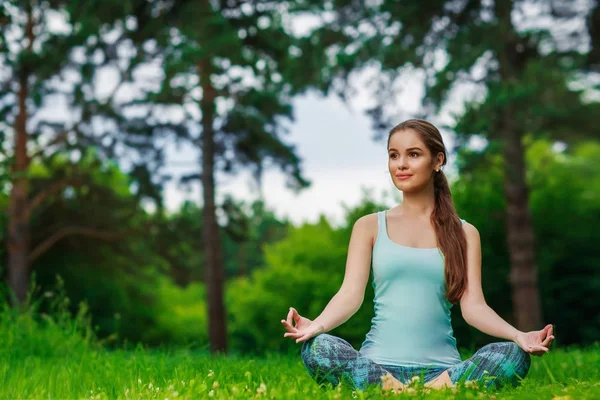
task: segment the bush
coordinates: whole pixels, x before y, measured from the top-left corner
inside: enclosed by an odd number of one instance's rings
[[[35,291],[30,294],[28,305],[20,310],[12,307],[6,302],[0,305],[0,352],[2,359],[7,360],[24,359],[28,357],[62,357],[72,354],[79,354],[92,348],[99,349],[101,344],[96,341],[86,303],[80,303],[76,315],[72,315],[69,310],[70,300],[65,296],[62,278],[58,278],[56,290],[40,293]]]
[[[344,277],[348,247],[352,227],[357,218],[382,207],[367,201],[358,214],[353,210],[347,210],[347,226],[337,229],[333,228],[324,217],[314,225],[307,224],[290,230],[288,236],[279,242],[265,246],[265,255],[266,265],[253,273],[250,278],[241,278],[230,281],[227,287],[226,294],[230,325],[231,347],[245,353],[261,353],[268,351],[296,352],[300,346],[288,338],[283,338],[284,329],[280,321],[286,317],[291,305],[302,315],[310,319],[316,318],[340,288]],[[359,347],[370,327],[370,320],[373,315],[373,289],[369,282],[363,305],[351,319],[330,333],[341,336],[355,346]]]
[[[208,347],[207,320],[205,294],[205,286],[201,283],[192,283],[183,289],[177,286],[167,277],[163,277],[158,280],[155,296],[156,300],[154,312],[155,325],[142,335],[143,342],[152,343],[165,342],[170,344],[181,345]]]

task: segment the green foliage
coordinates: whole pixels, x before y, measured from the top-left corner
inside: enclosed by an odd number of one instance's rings
[[[204,277],[202,241],[202,209],[192,202],[185,202],[178,211],[169,215],[163,214],[157,214],[152,217],[152,222],[154,226],[146,240],[150,241],[149,245],[155,253],[155,257],[159,257],[168,263],[168,274],[175,283],[183,287],[194,281],[203,281]]]
[[[33,215],[32,224],[35,228],[32,245],[34,249],[50,236],[67,228],[84,226],[109,235],[105,241],[82,234],[65,235],[56,242],[32,264],[40,286],[49,292],[57,273],[63,277],[65,290],[75,304],[86,301],[97,334],[107,345],[115,346],[124,341],[136,343],[186,345],[203,348],[206,344],[206,309],[203,276],[202,237],[202,209],[193,203],[185,203],[178,212],[171,214],[160,213],[148,214],[141,206],[131,187],[132,179],[121,171],[115,163],[101,161],[94,152],[88,152],[75,164],[59,154],[46,163],[32,162],[29,173],[32,184],[41,190],[55,182],[76,177],[83,181],[55,192]],[[260,200],[249,204],[229,201],[221,207],[228,220],[221,232],[224,245],[228,276],[243,276],[264,265],[262,245],[281,239],[285,234],[288,221],[280,221]],[[70,311],[76,314],[77,308],[72,305]]]
[[[458,118],[455,127],[460,144],[467,143],[472,134],[491,140],[502,140],[497,127],[500,121],[502,108],[511,107],[511,117],[518,122],[519,132],[528,133],[536,138],[546,138],[571,143],[581,140],[599,138],[596,131],[599,103],[586,100],[586,92],[589,88],[585,86],[585,81],[581,81],[577,70],[560,66],[559,58],[548,56],[540,59],[530,60],[523,68],[522,75],[518,81],[510,82],[488,82],[486,99],[467,102],[464,113]]]
[[[277,241],[285,236],[289,222],[277,219],[272,210],[266,208],[264,202],[257,200],[252,202],[236,201],[228,196],[219,209],[227,217],[220,233],[222,242],[226,277],[245,276],[251,271],[263,265],[263,245]],[[203,221],[202,208],[193,202],[185,202],[176,212],[168,214],[156,214],[152,216],[153,228],[150,233],[151,247],[156,251],[158,256],[169,264],[168,273],[177,285],[184,287],[191,282],[204,282],[204,273],[202,239],[202,227]]]
[[[344,244],[335,241],[332,228],[323,217],[316,225],[306,225],[291,230],[286,238],[279,242],[265,248],[265,268],[257,270],[248,278],[237,279],[229,284],[227,290],[227,302],[231,326],[232,346],[243,351],[258,351],[266,349],[284,349],[290,345],[282,340],[282,328],[279,322],[287,313],[289,307],[294,306],[310,318],[316,317],[339,288],[343,277],[346,248]]]
[[[546,322],[556,324],[558,344],[564,345],[577,343],[590,344],[596,342],[600,326],[594,294],[600,286],[595,269],[600,259],[595,243],[600,239],[595,228],[600,222],[599,176],[598,164],[594,162],[600,154],[600,146],[593,141],[559,152],[552,150],[551,142],[539,140],[528,144],[527,157],[532,211],[538,242],[538,260],[543,311]],[[227,299],[233,348],[246,352],[260,353],[270,350],[292,351],[294,341],[282,340],[283,330],[279,322],[292,306],[308,318],[315,319],[340,287],[344,274],[348,242],[353,222],[361,216],[385,208],[367,199],[347,212],[347,223],[336,230],[323,219],[314,225],[307,224],[291,230],[284,240],[265,248],[265,266],[248,277],[229,281]],[[487,303],[504,318],[513,324],[509,280],[509,261],[505,235],[505,201],[500,189],[504,179],[502,156],[486,151],[483,156],[485,167],[474,168],[462,174],[452,185],[453,196],[459,215],[478,228],[482,243],[482,283]],[[332,332],[343,337],[358,348],[368,330],[373,313],[372,288],[370,284],[362,307],[351,319]],[[453,308],[453,324],[459,347],[472,351],[494,339],[464,323],[458,306]]]
[[[256,200],[251,203],[236,201],[229,197],[222,204],[221,209],[227,217],[227,222],[222,226],[223,248],[226,276],[230,277],[237,276],[246,276],[252,271],[264,265],[264,245],[270,243],[277,242],[285,237],[290,224],[287,219],[279,220],[272,209],[268,209],[262,200]]]
[[[303,315],[311,319],[316,318],[339,289],[344,277],[349,239],[354,222],[361,216],[385,208],[367,198],[356,207],[347,209],[345,226],[335,230],[323,216],[316,224],[306,224],[291,229],[286,237],[280,241],[265,247],[265,266],[257,270],[248,278],[235,279],[227,285],[227,303],[229,314],[232,347],[243,352],[261,353],[267,350],[289,351],[294,346],[291,340],[282,340],[283,328],[279,321],[286,316],[290,307],[294,307]],[[342,336],[354,345],[359,345],[370,327],[369,322],[373,314],[373,292],[372,285],[368,284],[363,305],[351,319],[332,332]]]
[[[85,156],[76,168],[89,177],[86,185],[59,193],[33,217],[38,232],[55,226],[76,223],[114,229],[130,229],[151,220],[151,228],[134,231],[116,242],[99,242],[85,237],[71,236],[60,241],[34,265],[42,292],[51,293],[57,272],[65,278],[64,290],[73,301],[69,307],[72,314],[78,314],[78,303],[85,300],[97,335],[112,346],[123,340],[153,344],[177,344],[200,348],[206,347],[206,307],[202,282],[201,229],[201,208],[188,203],[176,214],[150,216],[135,205],[136,200],[130,191],[128,178],[112,164],[98,163],[97,159]],[[323,219],[319,223],[287,228],[260,202],[250,205],[232,203],[224,209],[231,217],[222,232],[229,277],[226,295],[233,351],[257,353],[274,350],[295,351],[294,342],[283,339],[280,321],[292,305],[309,318],[316,317],[339,288],[343,278],[348,242],[353,224],[359,217],[386,207],[366,198],[361,204],[346,208],[346,224],[336,229]],[[545,321],[556,324],[558,344],[591,343],[597,340],[600,328],[595,294],[600,286],[596,271],[600,255],[595,244],[600,238],[594,227],[600,223],[600,173],[596,160],[600,158],[600,146],[595,142],[584,142],[560,152],[552,150],[552,142],[528,137],[527,142],[528,183],[532,187],[530,202],[537,238],[540,285]],[[491,307],[511,323],[511,307],[509,296],[508,265],[504,222],[505,204],[501,189],[504,177],[502,157],[489,147],[482,153],[463,148],[458,160],[470,157],[481,160],[463,171],[452,187],[455,202],[460,215],[478,228],[482,239],[484,293]],[[372,312],[372,288],[369,283],[364,304],[356,315],[333,332],[359,347],[368,329]],[[466,325],[457,306],[453,310],[453,323],[459,346],[471,350],[493,339]],[[51,164],[32,164],[30,175],[34,185],[44,185],[56,176],[68,177],[71,166],[67,159],[56,157]],[[16,324],[14,328],[24,330],[5,335],[6,340],[35,333],[35,329]],[[177,281],[178,269],[190,272],[184,280]],[[59,334],[53,343],[64,341]],[[5,327],[15,322],[7,318]],[[47,306],[40,309],[48,315]]]
[[[203,348],[208,346],[206,305],[204,284],[192,283],[183,288],[177,286],[169,279],[164,277],[159,279],[155,287],[156,304],[153,308],[153,325],[146,331],[142,333],[141,338],[145,343],[166,343],[170,345],[185,345]]]
[[[334,388],[321,388],[311,378],[300,360],[298,343],[290,356],[270,353],[263,357],[211,356],[206,353],[186,350],[170,351],[147,350],[140,346],[130,351],[117,350],[106,351],[91,344],[87,346],[73,345],[83,341],[81,334],[74,331],[67,324],[53,325],[52,329],[44,329],[45,320],[37,322],[18,320],[21,327],[13,328],[14,320],[3,314],[12,312],[5,309],[0,316],[0,341],[4,344],[8,335],[29,326],[34,326],[34,334],[25,335],[14,347],[2,347],[0,354],[0,398],[21,398],[36,399],[59,398],[125,399],[134,398],[155,399],[174,398],[188,400],[202,398],[226,399],[253,398],[288,399],[292,398],[337,399],[353,398],[372,399],[391,395],[376,388],[370,388],[365,391],[356,391],[345,384]],[[586,348],[554,349],[542,358],[533,357],[529,374],[519,387],[490,391],[475,385],[461,386],[456,390],[425,391],[421,381],[411,384],[411,390],[401,394],[399,398],[445,399],[449,398],[474,399],[485,397],[501,399],[562,398],[598,398],[600,394],[600,346]],[[30,352],[36,348],[47,348],[41,352]],[[55,339],[59,336],[64,341],[64,345]]]
[[[120,171],[114,162],[102,162],[94,152],[84,154],[77,164],[71,162],[67,157],[59,155],[46,163],[33,163],[30,168],[31,184],[43,190],[56,182],[74,179],[78,181],[56,192],[36,210],[32,217],[32,249],[35,254],[51,237],[57,240],[33,262],[32,269],[37,275],[39,284],[44,287],[51,285],[56,274],[64,276],[66,292],[75,303],[85,300],[89,305],[94,325],[98,327],[98,334],[102,337],[138,339],[141,332],[153,324],[152,313],[153,293],[157,275],[166,267],[166,263],[147,251],[149,245],[144,238],[147,218],[137,199],[130,191],[131,178]],[[121,324],[121,318],[128,320],[127,324]]]
[[[53,154],[68,154],[74,157],[89,147],[95,147],[104,158],[116,157],[117,147],[122,146],[138,153],[144,161],[156,161],[161,159],[161,149],[148,140],[159,130],[162,138],[168,127],[165,123],[157,128],[148,118],[145,124],[132,116],[126,108],[131,106],[130,100],[122,101],[116,93],[125,85],[136,81],[133,72],[139,65],[142,59],[122,49],[131,45],[132,25],[140,24],[156,9],[154,4],[138,0],[78,1],[58,1],[35,3],[8,0],[2,3],[0,14],[5,16],[0,27],[0,64],[5,72],[1,75],[0,142],[7,154],[14,155],[16,149],[12,148],[14,135],[22,135],[27,144],[27,151],[32,160],[43,160]],[[27,102],[26,114],[27,132],[22,132],[15,126],[21,97]],[[108,84],[110,92],[98,87],[98,82],[104,82],[99,86],[106,86],[103,74],[109,71],[117,73],[118,78]],[[133,166],[143,182],[141,169],[147,168],[149,162]],[[30,83],[21,89],[17,83],[22,79]],[[36,44],[32,47],[20,44],[23,39]],[[151,192],[157,188],[148,188],[148,181],[142,188]],[[62,88],[55,84],[57,79],[64,83]],[[31,30],[26,26],[31,21]]]
[[[79,303],[76,314],[72,315],[70,311],[70,301],[66,296],[64,281],[58,276],[53,289],[42,292],[38,286],[30,292],[30,301],[28,306],[22,310],[11,307],[9,303],[4,300],[0,306],[0,345],[2,349],[0,359],[24,360],[30,357],[38,357],[50,359],[75,356],[91,351],[99,349],[90,321],[89,310],[85,302]]]
[[[540,291],[544,318],[547,323],[554,323],[557,328],[557,342],[561,344],[589,344],[598,340],[600,321],[595,300],[600,283],[597,272],[600,253],[595,243],[600,239],[596,226],[600,223],[600,172],[596,161],[600,155],[600,145],[596,142],[585,142],[561,152],[552,150],[552,142],[545,140],[533,141],[528,137],[527,163],[528,169],[528,182],[531,187],[530,204],[535,232]],[[501,190],[504,178],[502,156],[486,151],[485,160],[479,167],[463,173],[452,189],[455,202],[461,217],[476,226],[480,233],[482,244],[482,276],[484,293],[490,306],[511,323],[512,308],[510,298],[508,251],[506,247],[504,217],[505,205]],[[491,339],[467,326],[456,309],[454,323],[459,345],[470,347],[483,344]]]
[[[504,175],[501,155],[486,152],[481,157],[478,169],[463,173],[451,186],[454,202],[459,215],[478,229],[481,240],[482,262],[482,286],[487,303],[501,316],[512,323],[512,304],[510,296],[510,287],[508,279],[509,269],[509,257],[506,243],[505,216],[506,203],[501,188],[503,183]],[[472,349],[476,346],[489,342],[491,338],[467,325],[460,314],[460,306],[452,307],[452,319],[455,334],[459,347],[467,347]],[[463,149],[459,157],[470,157],[471,150]]]
[[[6,239],[6,233],[8,229],[8,218],[9,200],[8,189],[9,185],[8,172],[8,164],[0,161],[0,253],[0,267],[2,266],[4,258],[4,254],[6,247],[5,243]],[[0,268],[1,272],[4,268]]]
[[[584,142],[570,148],[564,153],[554,153],[550,142],[541,141],[533,144],[528,153],[528,160],[534,172],[530,177],[531,186],[536,189],[531,194],[531,205],[537,241],[540,284],[544,314],[547,321],[558,321],[563,343],[592,343],[600,338],[600,314],[595,300],[600,286],[600,277],[598,273],[598,261],[600,257],[600,249],[596,244],[600,239],[600,232],[596,228],[600,222],[600,167],[597,162],[600,156],[600,142]]]
[[[376,71],[366,88],[375,101],[367,113],[373,118],[375,131],[382,136],[402,118],[408,117],[398,99],[398,89],[407,78],[421,82],[424,90],[422,101],[424,108],[417,114],[432,117],[440,111],[455,112],[453,129],[466,143],[473,134],[495,139],[502,135],[503,114],[508,113],[511,119],[518,121],[514,129],[521,135],[528,131],[538,137],[548,135],[560,140],[596,136],[598,97],[581,98],[582,93],[595,87],[587,75],[590,59],[597,60],[598,51],[594,47],[578,48],[576,43],[592,40],[597,44],[597,25],[590,22],[587,30],[574,28],[600,12],[597,5],[577,9],[574,4],[566,4],[559,10],[553,7],[541,7],[526,25],[513,22],[523,6],[518,2],[501,2],[465,1],[458,3],[442,0],[408,3],[391,0],[377,2],[301,2],[314,14],[327,15],[326,22],[311,33],[311,40],[319,44],[327,56],[321,60],[322,68],[327,70],[332,86],[346,98],[352,96],[354,88],[348,78],[352,73],[368,68]],[[561,21],[567,14],[574,23],[564,30],[550,29],[554,21]],[[466,102],[466,109],[456,112],[456,101]]]
[[[161,22],[151,34],[138,35],[140,29],[127,34],[132,39],[140,58],[152,63],[160,53],[163,72],[158,88],[144,93],[136,103],[150,106],[158,104],[167,105],[185,115],[177,130],[178,136],[197,146],[199,141],[198,125],[205,129],[209,125],[214,133],[214,145],[215,166],[228,174],[242,169],[249,170],[259,180],[266,167],[277,166],[289,177],[287,184],[297,190],[305,188],[311,183],[302,175],[301,162],[294,147],[285,143],[280,138],[289,131],[285,121],[293,119],[292,95],[304,91],[312,82],[303,75],[293,73],[304,67],[298,51],[301,45],[306,54],[316,50],[288,32],[283,11],[288,6],[276,1],[253,0],[242,2],[207,2],[200,4],[188,1],[167,3],[163,5],[156,19]],[[215,99],[204,96],[213,90],[221,103],[216,107]],[[190,178],[198,178],[198,174],[193,174]]]

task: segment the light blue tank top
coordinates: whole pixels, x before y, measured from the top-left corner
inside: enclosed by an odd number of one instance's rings
[[[375,314],[371,322],[371,328],[362,344],[359,352],[379,364],[402,366],[451,366],[461,362],[451,324],[451,303],[445,299],[444,257],[439,248],[418,248],[403,246],[391,241],[387,232],[385,210],[378,213],[378,234],[373,249],[372,260]]]

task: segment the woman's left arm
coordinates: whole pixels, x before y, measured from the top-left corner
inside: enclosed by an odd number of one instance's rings
[[[463,226],[467,241],[467,288],[460,301],[462,316],[468,324],[488,335],[513,341],[519,345],[522,349],[535,355],[541,355],[548,351],[548,347],[554,338],[551,325],[547,325],[542,331],[522,332],[508,323],[487,305],[483,294],[481,282],[481,246],[479,232],[472,224],[466,223]]]

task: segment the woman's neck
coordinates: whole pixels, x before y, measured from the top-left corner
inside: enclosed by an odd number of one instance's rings
[[[434,209],[435,203],[435,196],[433,186],[431,186],[424,190],[416,192],[403,193],[403,200],[400,207],[403,213],[417,217],[425,217],[429,218]]]

